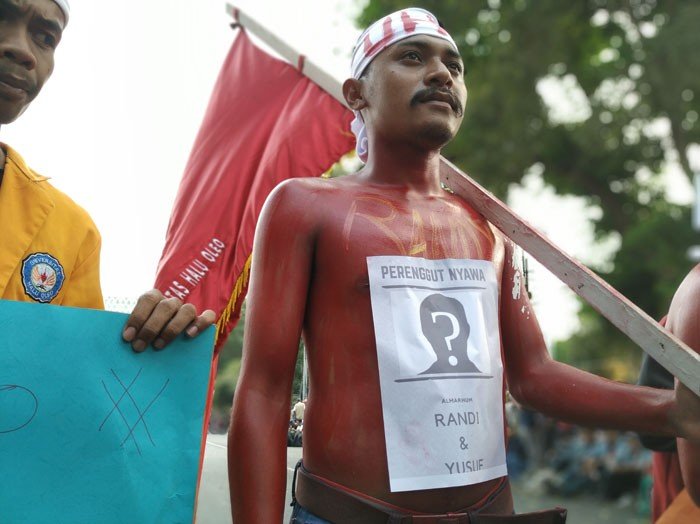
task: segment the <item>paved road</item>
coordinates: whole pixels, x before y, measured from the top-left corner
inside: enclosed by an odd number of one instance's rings
[[[558,505],[566,507],[569,511],[568,524],[597,524],[604,523],[627,524],[647,524],[650,520],[636,516],[635,506],[619,507],[616,503],[605,502],[593,497],[580,497],[563,500],[559,498],[526,492],[525,480],[514,483],[513,487],[516,509],[523,512],[554,507]],[[197,524],[230,524],[230,507],[226,467],[226,435],[208,435],[203,473],[198,502]],[[301,457],[301,448],[288,448],[287,465],[287,503],[285,507],[285,523],[290,520],[290,488],[294,466]]]
[[[513,493],[516,510],[520,512],[534,511],[561,506],[567,508],[568,512],[567,524],[649,524],[652,520],[648,517],[644,518],[637,515],[635,500],[629,501],[627,505],[621,506],[616,502],[604,501],[600,498],[590,495],[583,495],[564,499],[560,497],[550,496],[540,493],[533,493],[527,490],[525,478],[513,483]]]
[[[198,500],[197,524],[229,524],[231,520],[227,472],[226,435],[214,435],[210,434],[207,439],[207,445]],[[287,457],[287,500],[285,506],[285,518],[284,522],[288,522],[291,515],[289,504],[291,500],[290,489],[294,467],[301,457],[301,448],[288,448]]]

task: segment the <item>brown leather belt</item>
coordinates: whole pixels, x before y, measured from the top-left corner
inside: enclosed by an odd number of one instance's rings
[[[481,507],[436,515],[412,515],[396,511],[379,503],[364,498],[352,492],[340,489],[311,474],[304,469],[303,465],[298,465],[295,474],[296,480],[293,490],[293,498],[303,507],[317,516],[334,524],[557,524],[566,523],[567,510],[560,508],[525,514],[512,515],[513,507],[509,481],[505,479],[500,487]]]

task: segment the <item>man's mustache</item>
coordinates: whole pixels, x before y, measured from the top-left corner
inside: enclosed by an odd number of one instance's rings
[[[463,116],[463,107],[461,102],[451,90],[447,89],[442,89],[435,87],[428,87],[415,93],[410,102],[411,107],[418,104],[432,100],[441,100],[446,97],[448,97],[448,102],[457,116]]]

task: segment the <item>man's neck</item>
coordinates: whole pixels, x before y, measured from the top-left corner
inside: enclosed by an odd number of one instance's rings
[[[442,193],[440,182],[440,150],[421,150],[410,144],[396,146],[395,144],[390,147],[374,144],[370,149],[370,156],[364,171],[369,181],[384,184],[405,186],[406,188],[425,195],[437,195]]]

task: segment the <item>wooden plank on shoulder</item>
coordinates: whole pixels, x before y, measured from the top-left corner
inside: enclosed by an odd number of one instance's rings
[[[441,164],[441,180],[448,187],[561,280],[651,356],[694,392],[700,395],[700,356],[662,327],[638,307],[588,268],[575,260],[555,245],[550,240],[521,218],[496,197],[444,158]]]

